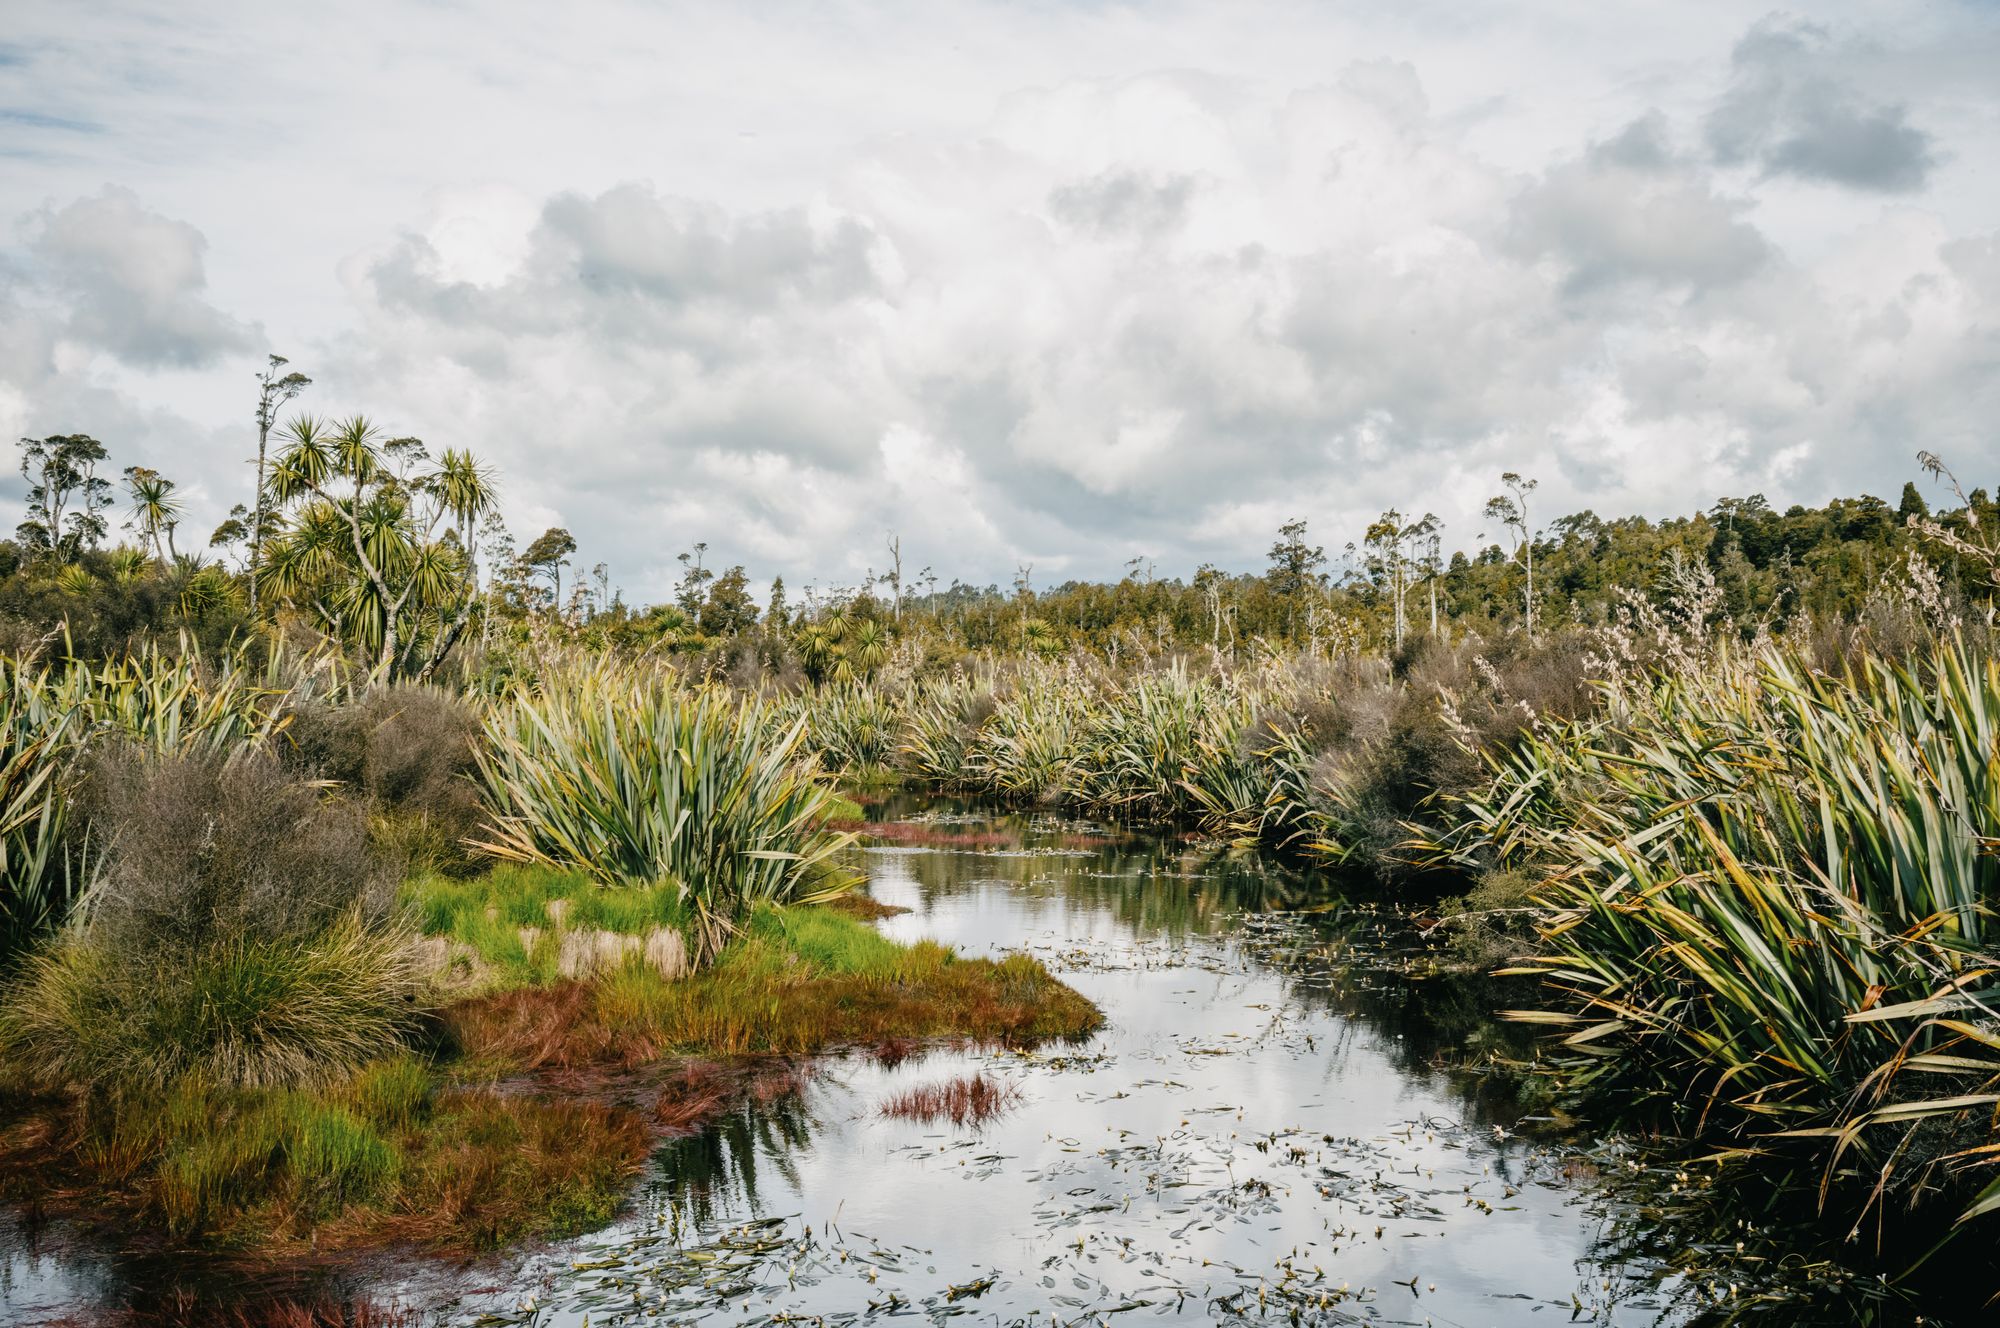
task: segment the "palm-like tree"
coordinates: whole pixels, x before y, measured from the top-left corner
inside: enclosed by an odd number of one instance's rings
[[[400,674],[430,677],[456,643],[479,598],[471,529],[496,503],[491,475],[469,452],[451,448],[434,463],[418,439],[381,439],[377,428],[360,415],[337,423],[301,415],[287,425],[270,477],[270,501],[288,518],[284,531],[268,541],[259,576],[270,593],[312,613],[324,627],[375,652],[378,680]]]
[[[131,466],[124,473],[132,504],[126,528],[134,530],[156,559],[164,562],[179,557],[172,537],[184,510],[176,494],[177,484],[156,471],[142,466]]]

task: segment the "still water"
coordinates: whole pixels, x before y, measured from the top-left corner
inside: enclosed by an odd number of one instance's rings
[[[844,1054],[689,1137],[664,1144],[626,1219],[588,1238],[468,1270],[379,1272],[355,1292],[410,1308],[422,1323],[536,1325],[846,1323],[961,1320],[969,1324],[1278,1323],[1435,1325],[1911,1323],[1915,1316],[1863,1280],[1810,1257],[1670,1166],[1650,1165],[1520,1106],[1515,1080],[1480,1067],[1526,1050],[1523,1032],[1491,1017],[1506,992],[1442,970],[1432,945],[1410,921],[1341,894],[1336,883],[1176,839],[929,800],[874,809],[897,825],[861,855],[876,900],[910,910],[879,924],[897,938],[935,937],[972,956],[1027,950],[1101,1007],[1107,1027],[1083,1045]],[[86,1260],[32,1255],[0,1250],[0,1322],[22,1322],[118,1296],[118,1272]],[[979,1072],[1011,1089],[1009,1107],[983,1124],[918,1123],[882,1113],[897,1094]]]

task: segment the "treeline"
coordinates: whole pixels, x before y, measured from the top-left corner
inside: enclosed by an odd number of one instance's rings
[[[1026,565],[1008,587],[942,580],[930,567],[906,571],[899,539],[886,544],[888,571],[791,596],[781,577],[765,591],[743,566],[709,567],[703,541],[679,555],[683,573],[668,600],[635,606],[562,527],[520,541],[498,516],[495,477],[472,453],[384,435],[364,417],[278,419],[278,408],[310,385],[276,356],[258,379],[258,464],[250,498],[204,540],[182,535],[183,505],[174,481],[146,467],[118,467],[107,445],[83,433],[21,440],[28,513],[12,540],[0,541],[0,646],[18,654],[55,632],[78,657],[111,657],[151,640],[189,638],[208,648],[270,630],[300,646],[334,644],[391,677],[431,677],[441,668],[505,670],[518,647],[553,636],[596,648],[669,654],[699,672],[797,685],[873,679],[895,658],[906,670],[940,672],[973,656],[1086,654],[1118,666],[1207,650],[1239,662],[1302,648],[1321,654],[1404,649],[1415,636],[1492,639],[1612,625],[1632,615],[1635,597],[1703,583],[1710,625],[1726,620],[1751,635],[1803,622],[1865,619],[1889,587],[1920,577],[1950,613],[1983,617],[1995,587],[1980,557],[2000,528],[2000,507],[1983,487],[1966,492],[1935,456],[1918,456],[1944,501],[1936,511],[1911,481],[1893,505],[1869,494],[1780,511],[1762,495],[1720,499],[1709,510],[1664,520],[1580,512],[1544,520],[1533,508],[1534,480],[1508,473],[1486,514],[1507,540],[1448,555],[1438,518],[1386,511],[1354,542],[1330,551],[1302,517],[1281,527],[1261,569],[1232,571],[1205,565],[1188,578],[1162,577],[1136,558],[1120,580],[1038,586]]]

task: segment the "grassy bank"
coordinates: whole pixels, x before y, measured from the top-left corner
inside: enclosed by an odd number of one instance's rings
[[[714,1062],[770,1053],[801,1057],[833,1048],[945,1037],[1010,1042],[1085,1035],[1100,1023],[1098,1011],[1028,958],[961,959],[937,944],[897,945],[840,910],[762,907],[711,966],[666,975],[640,950],[579,978],[560,971],[564,936],[643,937],[674,917],[660,891],[608,892],[575,875],[543,869],[505,869],[482,879],[426,878],[405,891],[410,917],[427,936],[478,956],[479,994],[445,999],[413,1049],[315,1086],[222,1088],[183,1075],[157,1093],[40,1091],[17,1081],[0,1098],[0,1171],[8,1198],[125,1229],[152,1230],[161,1243],[278,1258],[404,1243],[451,1254],[584,1231],[610,1220],[663,1129],[687,1129],[733,1103]],[[579,1095],[578,1073],[619,1089],[617,1106]],[[528,945],[503,920],[530,912],[543,924]]]
[[[143,663],[123,672],[16,675],[4,794],[20,809],[5,878],[8,927],[0,987],[0,1189],[10,1199],[116,1231],[124,1242],[283,1261],[400,1243],[457,1254],[599,1226],[615,1212],[662,1131],[689,1128],[746,1084],[736,1062],[938,1037],[1007,1041],[1087,1034],[1099,1014],[1030,959],[961,960],[937,945],[897,946],[873,931],[831,818],[859,812],[798,759],[798,731],[773,724],[764,708],[648,670],[578,667],[477,706],[432,688],[393,687],[350,693],[253,686],[240,674]],[[65,861],[77,874],[60,892],[45,884]]]

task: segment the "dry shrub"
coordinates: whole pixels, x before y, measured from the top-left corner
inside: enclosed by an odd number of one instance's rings
[[[980,1072],[906,1090],[889,1098],[879,1109],[882,1116],[935,1125],[948,1120],[956,1127],[980,1126],[1009,1110],[1021,1100],[1018,1086],[998,1080]]]
[[[365,815],[357,808],[331,801],[292,777],[274,757],[248,749],[228,757],[205,753],[160,756],[128,751],[101,758],[91,772],[87,792],[90,820],[105,854],[87,905],[92,940],[135,955],[156,947],[197,947],[223,939],[283,940],[319,934],[351,912],[372,925],[387,918],[395,882],[370,855]]]
[[[464,843],[479,832],[484,813],[474,778],[481,721],[477,710],[449,691],[429,685],[400,684],[374,690],[346,705],[315,701],[292,710],[282,746],[289,764],[313,778],[336,782],[363,800],[373,814],[371,829],[378,850],[407,870],[433,870],[455,875],[473,872],[480,864]]]

